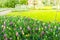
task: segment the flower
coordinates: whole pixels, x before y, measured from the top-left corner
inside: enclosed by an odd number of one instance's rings
[[[58,27],[58,30],[60,30],[60,27]]]
[[[53,29],[50,29],[51,32],[53,32]]]
[[[39,30],[36,26],[36,29],[34,30]]]
[[[22,27],[20,27],[20,30],[22,30]]]
[[[46,29],[47,29],[47,26],[43,27]]]
[[[6,34],[4,34],[4,38],[6,38]]]
[[[24,31],[22,29],[22,33],[24,36]]]
[[[30,30],[31,30],[30,26],[28,26],[27,29]]]
[[[43,30],[41,33],[42,35],[46,33],[44,32]]]
[[[57,26],[54,26],[55,29]]]
[[[27,34],[26,37],[30,36],[30,34]]]
[[[16,34],[17,37],[19,35],[17,31]]]
[[[3,30],[6,28],[4,27],[6,26],[2,25]]]
[[[6,23],[5,20],[3,25],[6,26]]]
[[[12,40],[12,38],[9,39]]]
[[[13,25],[13,22],[10,22],[10,25]]]
[[[45,26],[45,23],[42,23],[43,26]]]
[[[45,33],[43,30],[41,33],[41,35],[42,37]]]
[[[48,24],[48,28],[50,28],[50,24]]]

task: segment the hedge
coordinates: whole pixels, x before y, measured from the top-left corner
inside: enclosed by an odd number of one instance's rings
[[[32,19],[27,17],[23,17],[17,16],[18,17],[8,16],[0,16],[0,40],[60,40],[60,23],[54,22],[45,22],[38,20]]]

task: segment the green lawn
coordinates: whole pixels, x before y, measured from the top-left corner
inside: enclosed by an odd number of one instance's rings
[[[18,12],[11,12],[10,14],[6,14],[9,16],[24,16],[29,17],[34,19],[43,20],[45,22],[51,21],[55,21],[56,20],[58,22],[60,22],[60,11],[54,10],[32,10],[28,11]],[[56,14],[57,14],[57,15],[56,16]]]

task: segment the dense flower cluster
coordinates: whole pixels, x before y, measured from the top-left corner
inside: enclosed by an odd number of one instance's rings
[[[46,22],[35,20],[30,18],[22,17],[18,16],[20,17],[16,16],[18,17],[14,17],[10,16],[12,17],[6,16],[0,16],[0,40],[60,40],[60,23],[54,22],[56,23],[52,22]]]

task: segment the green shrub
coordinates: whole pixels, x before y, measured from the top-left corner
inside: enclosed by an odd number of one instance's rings
[[[37,20],[31,19],[31,18],[16,16],[18,17],[8,16],[0,16],[0,40],[59,40],[60,38],[60,23],[55,22],[57,23],[49,22],[45,22]]]

